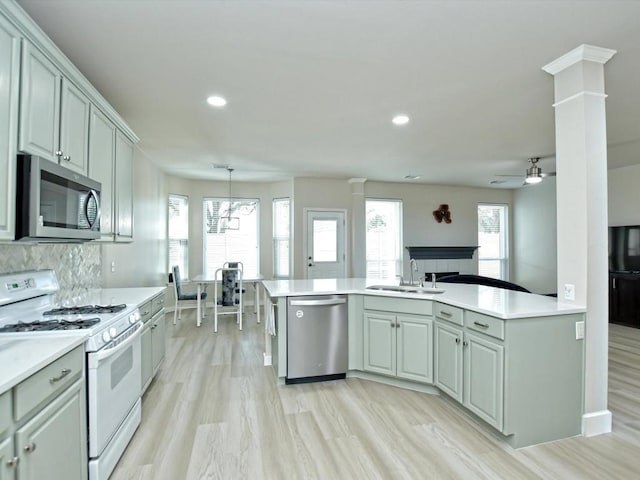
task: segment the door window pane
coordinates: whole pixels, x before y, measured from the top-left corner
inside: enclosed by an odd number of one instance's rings
[[[313,261],[317,263],[320,262],[336,262],[338,257],[337,249],[338,233],[338,226],[336,220],[321,220],[313,219]]]

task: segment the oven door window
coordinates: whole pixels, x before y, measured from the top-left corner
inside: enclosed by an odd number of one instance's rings
[[[40,183],[40,213],[42,226],[81,230],[91,229],[97,220],[99,199],[97,193],[89,190],[84,186],[42,169]]]

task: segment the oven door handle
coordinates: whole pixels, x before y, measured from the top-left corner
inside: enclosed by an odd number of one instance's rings
[[[125,349],[131,344],[140,336],[141,332],[142,322],[138,322],[133,328],[136,329],[134,333],[130,335],[127,339],[115,347],[93,353],[89,355],[89,368],[96,368],[101,361],[119,353],[121,351]]]

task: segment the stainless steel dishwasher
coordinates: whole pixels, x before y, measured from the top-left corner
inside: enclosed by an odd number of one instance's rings
[[[312,382],[345,378],[348,365],[348,312],[347,295],[323,295],[315,296],[289,297],[287,308],[287,375],[285,380],[286,384]]]

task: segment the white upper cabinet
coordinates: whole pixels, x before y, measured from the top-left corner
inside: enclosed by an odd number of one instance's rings
[[[90,101],[82,92],[63,76],[57,67],[28,42],[24,40],[22,56],[22,75],[21,80],[22,90],[20,102],[21,108],[19,142],[20,151],[40,156],[83,174],[87,175],[88,135]]]
[[[20,34],[6,21],[0,16],[0,172],[4,172],[0,177],[0,240],[13,240],[15,232],[15,187],[16,145],[18,116],[20,51]]]
[[[116,241],[121,241],[125,242],[133,240],[133,145],[120,131],[116,131],[115,181],[114,185],[116,222]]]
[[[27,41],[23,41],[20,110],[19,150],[26,153],[37,155],[57,163],[58,159],[57,155],[59,140],[60,98],[62,73],[44,55]]]
[[[67,79],[63,77],[62,84],[60,115],[60,136],[59,149],[61,164],[80,173],[87,174],[88,141],[90,106],[90,100]]]
[[[114,209],[114,173],[116,126],[97,108],[92,105],[90,110],[89,143],[89,177],[101,183],[101,239],[106,240],[113,240],[115,233],[113,217]]]

